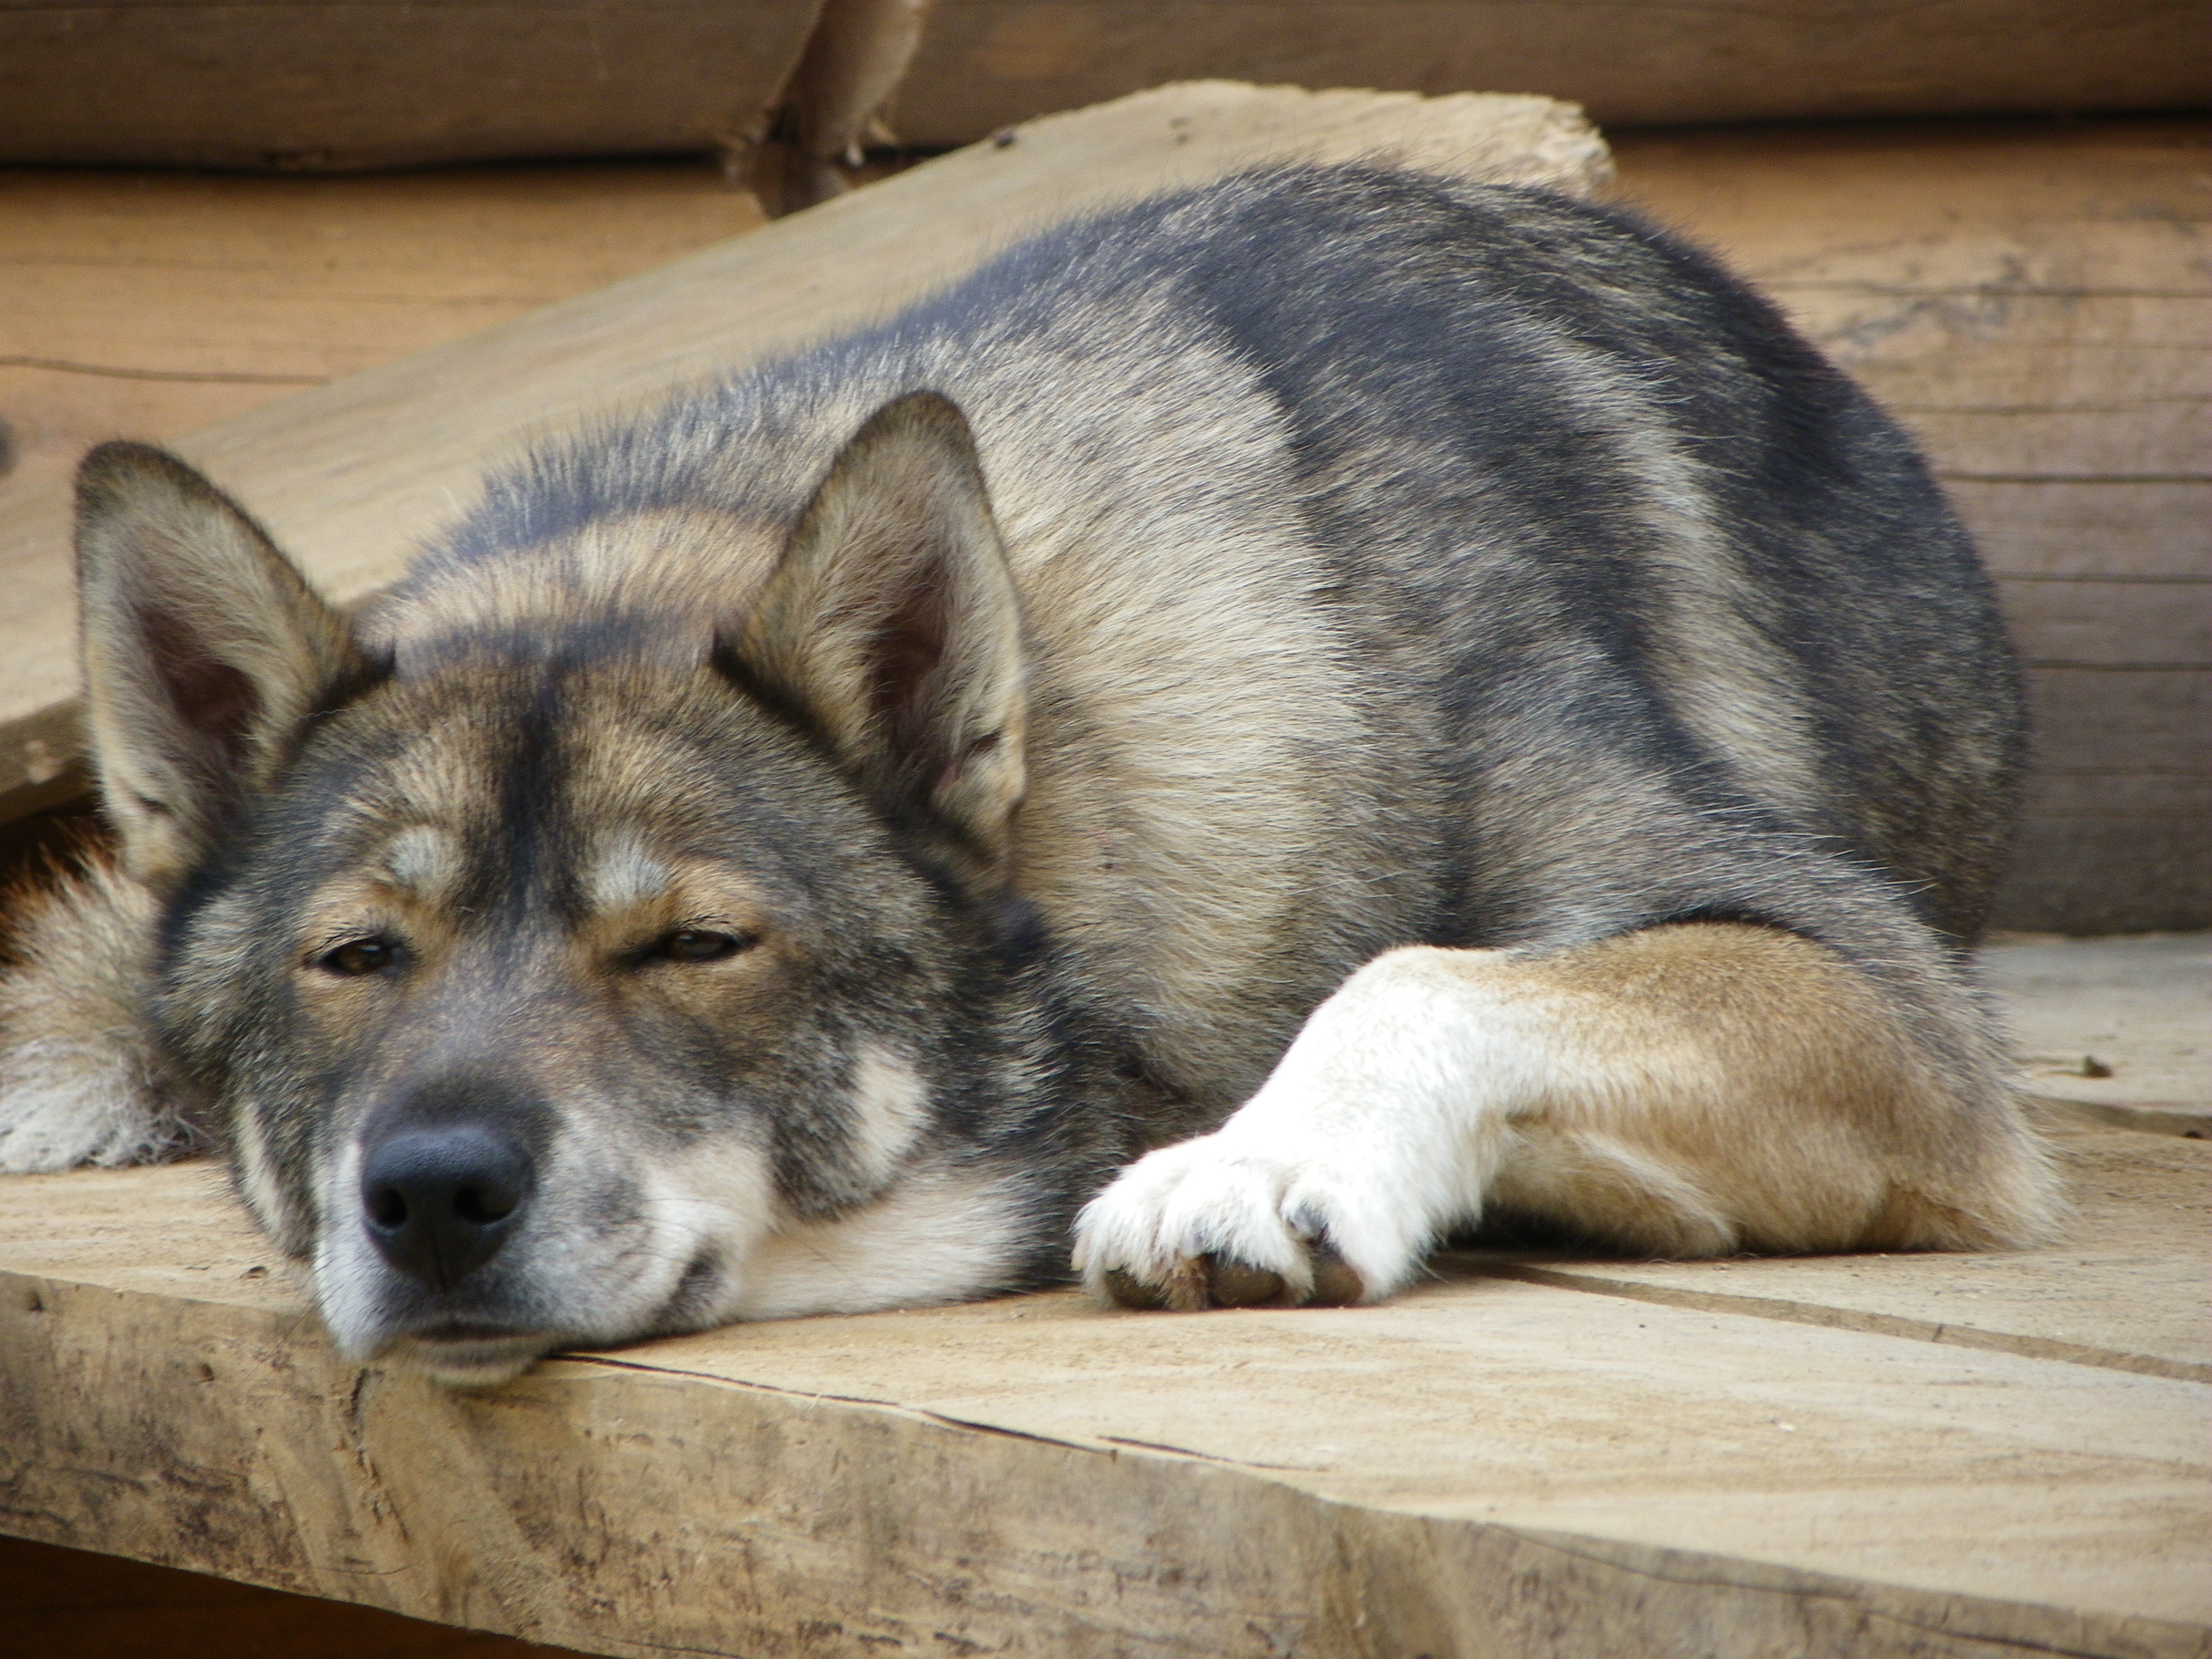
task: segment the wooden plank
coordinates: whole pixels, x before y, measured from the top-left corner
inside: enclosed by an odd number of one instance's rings
[[[117,434],[163,440],[620,279],[763,223],[754,199],[702,162],[454,168],[401,175],[285,178],[70,170],[0,172],[0,418],[13,430],[16,466],[0,477],[0,498],[64,475],[88,445]]]
[[[2165,119],[1632,135],[1617,146],[1622,194],[1708,243],[1749,274],[1917,433],[1990,562],[2029,671],[2038,759],[1999,925],[2080,932],[2203,927],[2212,921],[2212,817],[2201,810],[2212,766],[2204,735],[2212,710],[2212,464],[2204,435],[2212,404],[2212,209],[2200,182],[2212,124]]]
[[[396,575],[412,546],[472,493],[483,469],[561,422],[652,399],[684,378],[724,368],[866,319],[940,283],[1024,230],[1108,203],[1268,160],[1389,155],[1464,177],[1528,179],[1587,191],[1605,167],[1603,145],[1571,110],[1541,100],[1304,92],[1211,82],[1151,93],[1025,127],[1015,143],[963,151],[642,276],[403,360],[301,392],[179,441],[174,447],[239,493],[330,592],[355,599]],[[0,614],[0,815],[20,816],[76,754],[66,493],[58,484],[0,497],[0,586],[12,597]]]
[[[2131,933],[2170,925],[2186,927],[2212,912],[2212,673],[2201,667],[2099,663],[2072,664],[2045,658],[2027,672],[2034,749],[2011,875],[1998,912],[2001,927],[2070,933]],[[2205,588],[2160,586],[2179,615],[2202,614]]]
[[[2027,934],[2002,940],[1984,953],[1984,976],[2005,1006],[2026,1081],[2043,1097],[2107,1106],[2160,1106],[2212,1112],[2212,1032],[2204,1013],[2212,1002],[2212,934],[2159,934],[2084,943]],[[2098,964],[2094,977],[2081,971],[2085,957]],[[2212,1196],[2199,1189],[2194,1202]]]
[[[2172,0],[2120,0],[2091,8],[2021,0],[1952,0],[1886,10],[1837,0],[1785,0],[1753,9],[1719,9],[1670,0],[1560,0],[1547,5],[1501,5],[1474,0],[940,0],[896,101],[892,124],[908,142],[933,146],[969,142],[1009,123],[1194,74],[1319,86],[1369,86],[1437,93],[1476,88],[1538,91],[1580,102],[1607,126],[1882,115],[2191,107],[2211,95],[2201,7]]]
[[[2205,605],[2207,583],[2189,580],[2130,578],[2126,579],[1999,577],[1999,597],[2032,668],[2146,667],[2190,669],[2212,668],[2212,605]]]
[[[1939,472],[1966,480],[1968,503],[1987,499],[1982,481],[2042,487],[2038,510],[2055,485],[2140,481],[2157,538],[2130,506],[2076,507],[2085,528],[2134,526],[2136,534],[2112,536],[2072,574],[2212,575],[2212,530],[2189,504],[2212,478],[2201,433],[2212,388],[2212,210],[2198,181],[2212,124],[2190,119],[2062,124],[2001,123],[1632,136],[1617,149],[1623,197],[1705,241],[1771,293],[1799,324],[1922,434]],[[2031,574],[2048,563],[2014,550],[2014,527],[2039,512],[2018,510],[1980,528],[1996,569]]]
[[[714,151],[756,127],[799,58],[817,8],[812,0],[422,0],[403,6],[364,0],[134,0],[95,3],[59,2],[0,7],[0,161],[323,170],[501,158]]]
[[[2106,811],[2066,805],[2072,799],[2094,797],[2098,781],[2093,777],[2033,803],[2022,822],[2012,850],[2014,874],[2001,897],[1997,915],[2008,925],[2077,934],[2118,933],[2141,930],[2146,915],[2201,915],[2212,902],[2212,882],[2206,876],[2203,789],[2143,787],[2153,797],[2152,810],[2127,810],[2128,793],[2115,791],[2114,806]]]
[[[902,137],[927,149],[971,143],[1005,125],[1194,76],[1448,94],[1478,88],[1531,89],[1577,100],[1612,125],[1939,113],[2193,107],[2212,93],[2201,48],[2202,9],[2185,0],[2121,0],[2091,9],[2030,0],[1948,0],[1887,13],[1837,0],[1785,0],[1753,13],[1624,0],[1571,0],[1541,7],[1424,0],[939,0],[896,101]],[[368,0],[66,0],[0,9],[0,159],[314,169],[500,157],[717,150],[753,130],[787,80],[817,8],[808,0],[430,0],[404,10]],[[825,32],[863,35],[881,9],[831,7]],[[865,56],[817,37],[814,58],[823,64]]]
[[[1502,1264],[1469,1256],[1468,1270],[1509,1273],[1529,1281],[1688,1307],[1912,1337],[1917,1340],[2057,1358],[2118,1370],[2212,1382],[2212,1310],[2200,1290],[2212,1269],[2212,1153],[2191,1139],[2061,1122],[2045,1127],[2062,1150],[2075,1214],[2069,1247],[2060,1251],[1972,1257],[1818,1257],[1698,1264],[1524,1260]],[[2116,1031],[2103,1046],[2117,1055],[2128,1039]],[[2039,1067],[2038,1082],[2072,1089]]]
[[[1963,477],[1954,473],[1946,478],[1946,486],[1962,516],[1974,527],[1992,569],[2000,575],[2096,580],[2122,575],[2133,580],[2175,581],[2182,590],[2174,596],[2185,604],[2197,596],[2185,590],[2203,580],[2208,526],[2212,526],[2212,479]]]
[[[299,1297],[206,1171],[186,1167],[21,1178],[0,1186],[0,1528],[605,1653],[1405,1654],[1408,1652],[2198,1655],[2212,1650],[2212,1589],[2197,1569],[2212,1495],[2201,1430],[2212,1386],[2016,1352],[2011,1323],[2173,1302],[2173,1285],[2119,1251],[2056,1250],[2036,1258],[1856,1259],[1788,1297],[1737,1291],[1778,1263],[1677,1267],[1671,1302],[1620,1288],[1523,1283],[1490,1261],[1443,1261],[1438,1281],[1379,1309],[1166,1317],[1099,1312],[1070,1292],[944,1310],[786,1322],[550,1362],[505,1389],[459,1395],[331,1358]],[[2021,1263],[2076,1286],[2056,1316],[2024,1292],[2004,1300],[1986,1348],[1808,1321],[1784,1303],[1990,1308],[1989,1290]],[[2207,1267],[2203,1205],[2180,1219],[2136,1190],[2138,1150],[2191,1158],[2200,1190],[2212,1149],[2167,1137],[2080,1136],[2117,1164],[2086,1226],[2121,1215],[2176,1269]],[[2160,1350],[2171,1338],[2145,1324],[2123,1340]]]

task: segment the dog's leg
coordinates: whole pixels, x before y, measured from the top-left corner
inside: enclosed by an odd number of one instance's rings
[[[1135,1306],[1377,1299],[1403,1286],[1437,1240],[1492,1207],[1542,1218],[1627,1251],[1674,1258],[1756,1251],[1974,1248],[2021,1243],[2046,1230],[2056,1208],[2051,1176],[1978,1032],[1979,1016],[1956,987],[1934,987],[1966,1036],[1962,1056],[1915,1034],[1875,984],[1826,947],[1778,930],[1722,923],[1671,925],[1565,951],[1404,949],[1376,958],[1316,1011],[1261,1089],[1217,1133],[1148,1154],[1088,1206],[1078,1224],[1077,1263],[1092,1289]]]
[[[207,1139],[179,1109],[137,1016],[159,908],[152,893],[111,864],[100,860],[49,889],[10,893],[12,964],[0,971],[0,1174],[52,1172],[88,1163],[104,1165],[158,1162],[205,1147]]]

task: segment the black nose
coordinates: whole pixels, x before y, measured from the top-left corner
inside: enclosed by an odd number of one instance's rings
[[[535,1185],[530,1158],[520,1145],[498,1131],[472,1123],[413,1129],[394,1134],[369,1149],[362,1168],[361,1190],[368,1232],[392,1266],[438,1290],[450,1289],[492,1257],[520,1224]]]

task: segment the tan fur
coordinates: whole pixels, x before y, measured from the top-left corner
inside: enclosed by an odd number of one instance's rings
[[[1136,1306],[1203,1307],[1216,1300],[1303,1302],[1321,1292],[1322,1246],[1351,1273],[1331,1293],[1378,1300],[1404,1287],[1439,1240],[1481,1219],[1533,1219],[1601,1246],[1677,1259],[1739,1253],[2020,1247],[2048,1237],[2061,1212],[2051,1170],[2016,1113],[1950,1087],[1863,977],[1821,945],[1768,928],[1701,922],[1662,927],[1565,950],[1403,948],[1376,957],[1316,1012],[1259,1091],[1213,1133],[1149,1153],[1088,1206],[1078,1224],[1077,1261],[1096,1291]]]
[[[1629,1250],[1674,1257],[1759,1251],[2017,1248],[2047,1237],[2057,1211],[2056,1183],[2041,1146],[2016,1123],[1993,1135],[1928,1070],[1908,1035],[1863,979],[1824,946],[1770,929],[1712,924],[1655,928],[1555,955],[1423,951],[1424,966],[1455,981],[1486,1011],[1540,1025],[1558,1080],[1534,1106],[1507,1117],[1492,1203],[1544,1217]]]
[[[901,769],[921,767],[915,793],[972,837],[986,870],[1004,879],[1012,851],[1012,818],[1025,790],[1027,678],[1020,644],[1020,611],[965,420],[945,398],[927,392],[899,400],[872,416],[840,454],[792,534],[782,562],[755,599],[738,645],[751,668],[825,726],[836,751],[862,776],[885,788]],[[905,691],[913,712],[878,707],[884,641],[909,634],[937,659],[925,678]]]
[[[371,644],[404,654],[410,641],[457,634],[493,635],[563,623],[586,610],[665,617],[672,639],[687,649],[696,647],[701,619],[741,614],[752,592],[774,567],[784,544],[785,527],[738,514],[697,507],[623,514],[489,564],[477,564],[413,580],[403,592],[378,600],[362,621]]]
[[[205,1148],[206,1136],[181,1114],[140,1032],[147,962],[158,905],[149,889],[104,859],[92,859],[80,877],[52,888],[20,890],[6,898],[13,963],[0,973],[0,1096],[10,1109],[0,1120],[0,1173],[46,1173],[87,1163],[106,1166],[157,1162]]]

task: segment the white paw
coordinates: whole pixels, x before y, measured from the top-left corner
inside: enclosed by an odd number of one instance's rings
[[[1094,1291],[1131,1305],[1176,1307],[1380,1300],[1412,1279],[1433,1243],[1455,1223],[1477,1215],[1502,1143],[1506,1102],[1528,1069],[1471,980],[1496,953],[1414,948],[1389,952],[1363,967],[1313,1013],[1261,1090],[1215,1133],[1152,1152],[1123,1172],[1078,1218],[1075,1264]]]
[[[1330,1156],[1325,1145],[1292,1151],[1253,1144],[1232,1125],[1223,1131],[1152,1152],[1129,1168],[1084,1209],[1076,1225],[1075,1264],[1094,1292],[1130,1306],[1192,1309],[1218,1305],[1338,1305],[1388,1296],[1415,1273],[1428,1242],[1425,1232],[1397,1206],[1379,1173]]]
[[[118,1036],[112,1048],[54,1039],[21,1045],[0,1056],[0,1174],[52,1173],[88,1164],[106,1166],[161,1162],[194,1149],[198,1137],[160,1097],[129,1036]]]

